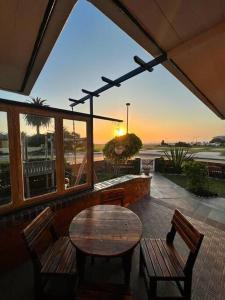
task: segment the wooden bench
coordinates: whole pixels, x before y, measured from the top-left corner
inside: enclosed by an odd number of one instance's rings
[[[181,297],[176,297],[179,299],[191,299],[192,273],[193,267],[202,242],[204,235],[199,232],[177,209],[175,212],[171,222],[172,226],[170,231],[167,235],[166,240],[158,239],[143,238],[141,241],[140,254],[140,271],[144,276],[145,281],[147,288],[149,299],[163,299],[157,296],[157,281],[175,281],[181,293]],[[175,247],[173,242],[177,231],[189,249],[189,254],[186,262],[184,262]],[[164,298],[169,300],[169,297]],[[177,299],[174,297],[170,299]],[[180,283],[183,282],[183,285]]]
[[[100,198],[101,204],[105,204],[116,205],[124,206],[125,196],[125,189],[123,188],[115,188],[117,189],[112,189],[101,191],[100,196]]]
[[[48,206],[23,230],[22,235],[25,241],[27,248],[32,260],[34,273],[34,290],[36,299],[45,299],[46,294],[54,296],[59,292],[59,285],[66,286],[65,291],[67,292],[63,295],[63,299],[70,298],[72,299],[75,293],[75,289],[77,280],[76,257],[75,249],[68,237],[58,237],[53,223],[54,221],[54,214]]]

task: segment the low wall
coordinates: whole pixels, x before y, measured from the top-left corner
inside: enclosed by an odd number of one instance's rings
[[[136,159],[129,160],[123,163],[117,164],[117,168],[118,176],[121,176],[129,174],[133,174],[137,175],[140,174],[141,170],[141,162],[140,158],[136,158]],[[114,168],[115,166],[108,160],[100,160],[94,162],[94,169],[97,176],[97,179],[102,177],[102,175],[107,175],[107,176],[111,175],[111,177],[114,176],[115,169]]]
[[[100,204],[100,199],[99,194],[101,190],[117,187],[121,187],[125,188],[126,194],[125,206],[126,206],[150,194],[150,187],[151,177],[135,175],[127,175],[96,184],[94,190],[85,192],[49,202],[43,205],[39,205],[0,217],[0,271],[1,273],[14,268],[21,264],[28,258],[28,254],[21,236],[21,232],[31,220],[43,210],[46,206],[50,206],[55,211],[56,215],[55,222],[57,231],[62,235],[64,235],[68,233],[69,224],[75,215],[84,209],[97,204]]]

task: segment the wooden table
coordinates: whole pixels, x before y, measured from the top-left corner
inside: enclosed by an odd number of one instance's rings
[[[140,240],[142,233],[142,223],[137,215],[127,208],[115,205],[96,205],[80,212],[72,221],[69,230],[70,238],[77,250],[77,259],[78,269],[81,278],[83,280],[86,255],[108,257],[114,257],[121,256],[123,260],[125,279],[125,283],[129,286],[131,265],[133,250]]]

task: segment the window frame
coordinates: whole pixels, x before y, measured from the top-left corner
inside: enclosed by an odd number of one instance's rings
[[[1,105],[0,107],[0,112],[6,113],[7,128],[8,132],[8,139],[9,157],[9,161],[10,179],[10,185],[11,195],[10,202],[9,202],[5,204],[0,205],[0,208],[11,208],[13,205],[13,198],[12,183],[14,180],[13,171],[13,167],[11,161],[12,157],[11,156],[11,149],[13,149],[13,145],[12,147],[13,142],[13,138],[10,137],[11,135],[9,123],[10,123],[9,112],[10,110],[6,107],[5,107],[1,109]]]
[[[64,196],[93,188],[92,180],[92,174],[93,166],[92,155],[90,151],[92,143],[91,123],[92,119],[89,115],[82,114],[48,107],[47,108],[43,107],[41,108],[34,105],[9,101],[9,103],[3,102],[0,101],[0,111],[7,112],[9,148],[10,171],[11,193],[11,202],[0,206],[0,214],[8,212],[33,205],[38,203],[42,203],[48,201],[53,200],[61,196]],[[54,118],[55,136],[55,146],[56,162],[55,166],[56,170],[56,191],[51,192],[46,194],[40,195],[25,199],[24,194],[23,165],[21,151],[20,114],[29,114]],[[87,169],[88,179],[86,183],[66,189],[65,190],[64,167],[64,157],[63,124],[63,119],[69,119],[77,121],[86,121],[87,145]]]
[[[89,149],[90,149],[88,141],[88,131],[90,128],[90,126],[88,130],[88,123],[87,120],[80,120],[76,119],[76,120],[74,118],[66,117],[67,118],[63,118],[62,121],[62,123],[64,119],[67,120],[76,121],[81,121],[86,123],[86,131],[87,145],[87,171],[88,169],[87,176],[87,182],[84,183],[79,185],[70,187],[66,189],[64,183],[64,190],[65,192],[70,191],[82,190],[83,189],[88,188],[88,187],[91,183],[91,174],[90,169],[91,171],[90,163],[91,159],[89,155],[90,150],[88,150]],[[64,135],[63,137],[63,162],[64,160]],[[64,172],[64,176],[65,174],[65,163],[63,168]],[[88,158],[89,156],[89,160]]]

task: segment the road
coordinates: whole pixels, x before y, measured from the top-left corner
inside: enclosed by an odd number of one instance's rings
[[[200,160],[209,161],[220,162],[225,164],[225,156],[220,155],[220,152],[198,152],[193,155],[195,159]],[[154,159],[163,155],[163,152],[158,150],[142,150],[134,157],[138,157],[142,159]],[[102,152],[94,152],[94,160],[97,161],[102,160],[104,159],[103,154]],[[76,156],[77,163],[81,163],[82,162],[84,153],[80,153],[78,152]],[[67,155],[67,161],[71,163],[73,163],[74,159],[74,155],[71,153]],[[4,156],[0,156],[0,161],[8,161],[8,157],[9,156],[5,155]],[[34,157],[37,158],[39,157]]]

